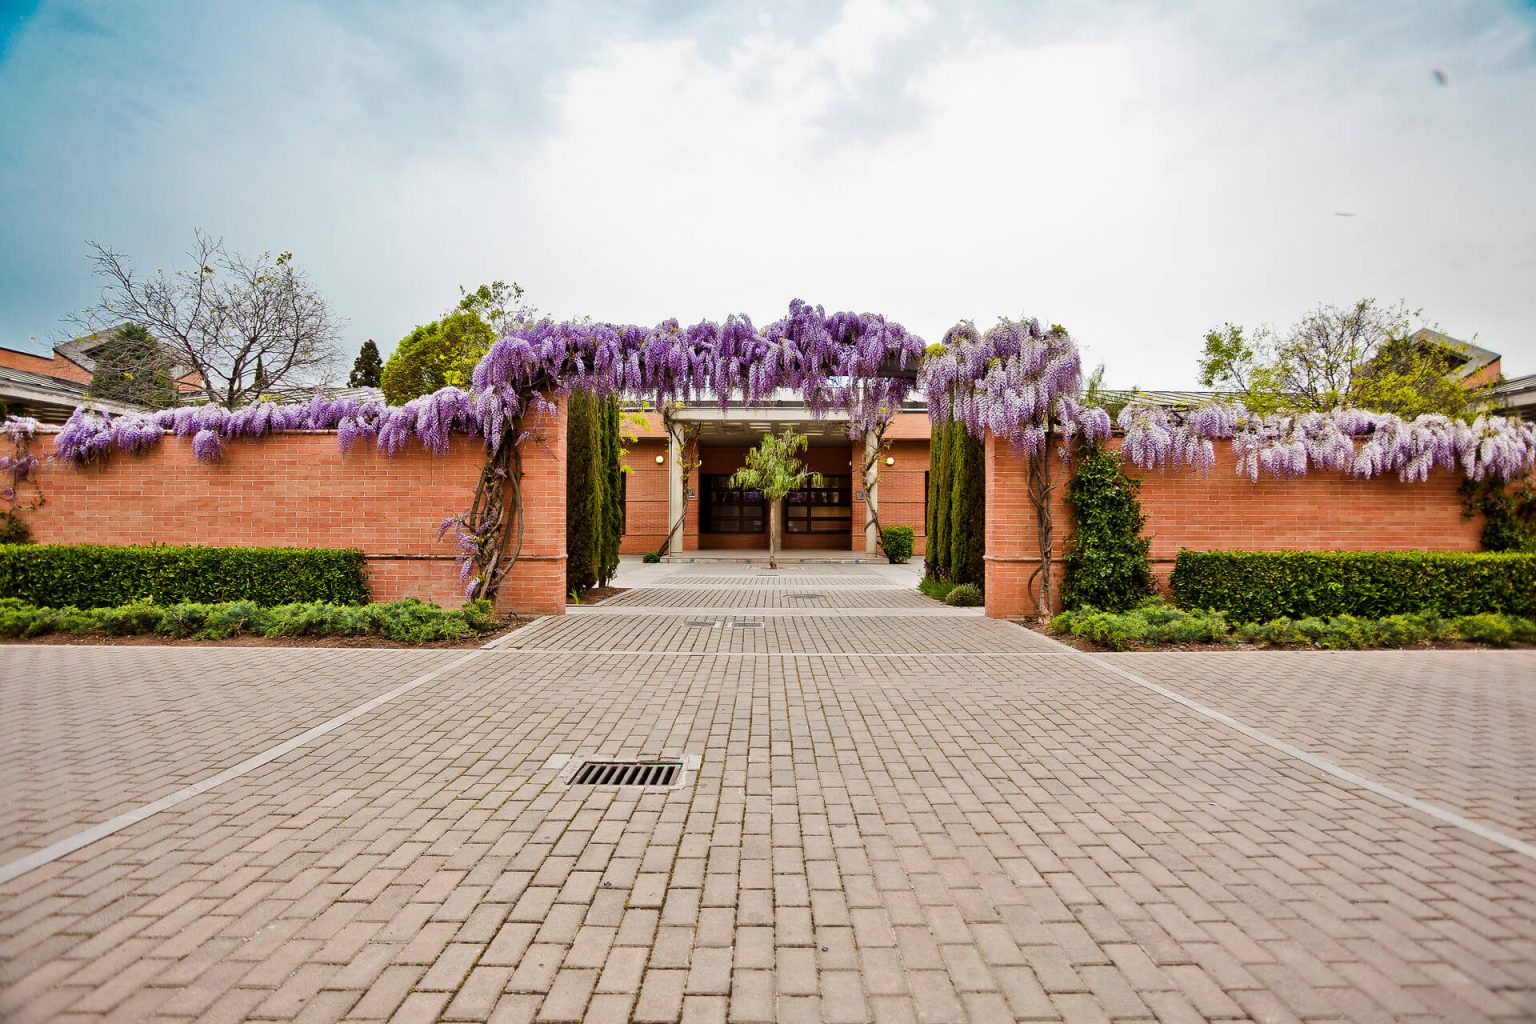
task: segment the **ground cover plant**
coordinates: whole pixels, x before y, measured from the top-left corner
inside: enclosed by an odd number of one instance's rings
[[[0,546],[0,597],[16,598],[38,606],[111,607],[146,598],[163,604],[247,601],[264,606],[309,602],[359,605],[369,600],[362,552],[353,549],[10,544]]]
[[[57,633],[118,636],[157,635],[169,638],[225,639],[241,635],[278,637],[338,637],[375,636],[402,643],[413,644],[466,639],[489,632],[500,625],[488,602],[470,602],[458,609],[447,609],[412,598],[385,604],[340,604],[312,602],[263,607],[250,600],[214,603],[183,602],[163,605],[142,599],[111,607],[92,608],[39,606],[13,598],[0,598],[0,637],[27,638]]]
[[[1467,642],[1501,646],[1536,643],[1536,622],[1529,618],[1493,613],[1446,617],[1428,612],[1369,618],[1349,615],[1282,617],[1260,622],[1232,622],[1220,611],[1184,610],[1169,605],[1159,598],[1147,598],[1126,612],[1109,612],[1087,607],[1059,614],[1049,623],[1051,633],[1070,635],[1112,650],[1187,644],[1248,644],[1270,646],[1300,646],[1327,649],[1393,648],[1440,642]]]

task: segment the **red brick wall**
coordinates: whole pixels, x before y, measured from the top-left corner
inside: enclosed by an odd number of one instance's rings
[[[620,549],[622,553],[643,553],[657,551],[669,527],[668,483],[669,477],[667,441],[647,438],[631,443],[623,463],[627,468],[625,490],[625,530]],[[662,463],[655,462],[659,455]]]
[[[926,502],[926,474],[929,468],[929,437],[925,432],[920,439],[902,439],[889,442],[881,456],[878,490],[880,522],[882,526],[906,525],[914,528],[914,556],[922,556],[926,550],[925,518]],[[851,539],[853,550],[864,550],[864,530],[868,521],[866,502],[856,499],[854,505],[854,526]],[[855,443],[852,450],[857,467],[862,467],[862,444]],[[887,456],[895,459],[894,465],[885,465]],[[856,495],[863,483],[855,480]]]
[[[260,439],[227,441],[223,459],[210,465],[193,459],[189,440],[169,436],[145,455],[115,454],[106,464],[77,468],[45,462],[39,478],[47,504],[25,515],[37,542],[123,544],[185,544],[359,548],[365,553],[372,598],[385,601],[412,596],[454,607],[464,601],[451,539],[437,539],[442,520],[468,507],[484,456],[479,442],[457,438],[448,454],[439,457],[414,447],[390,458],[365,445],[340,454],[333,432],[287,432]],[[539,430],[545,440],[525,444],[523,491],[528,515],[520,558],[500,589],[499,610],[544,614],[562,614],[565,600],[565,435],[561,405],[558,428],[548,423]],[[37,454],[51,450],[52,437],[41,434],[32,447]]]
[[[1460,475],[1436,470],[1427,482],[1404,484],[1392,476],[1365,481],[1333,473],[1314,473],[1287,482],[1265,478],[1256,483],[1237,475],[1230,445],[1217,443],[1217,468],[1203,476],[1185,469],[1165,473],[1140,471],[1128,466],[1128,474],[1144,481],[1138,496],[1147,521],[1154,570],[1163,586],[1179,548],[1202,550],[1480,550],[1481,520],[1464,517],[1457,491]],[[1025,581],[1039,564],[1036,517],[1026,491],[1026,463],[1003,442],[987,439],[986,610],[993,617],[1031,616],[1039,613],[1026,594]],[[1052,469],[1055,484],[1052,570],[1059,610],[1063,551],[1073,527],[1064,496],[1070,472],[1055,459]]]

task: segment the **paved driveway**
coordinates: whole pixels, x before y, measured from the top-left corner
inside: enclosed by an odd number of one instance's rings
[[[869,567],[787,569],[777,575],[727,567],[625,566],[644,587],[472,652],[0,647],[0,1020],[467,1020],[540,1021],[1536,1020],[1536,656],[1528,652],[1080,656],[1018,627],[912,598],[908,576]],[[584,755],[697,755],[698,773],[676,791],[561,788],[557,764]]]

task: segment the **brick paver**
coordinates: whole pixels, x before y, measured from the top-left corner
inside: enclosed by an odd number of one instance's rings
[[[1259,659],[1238,653],[1110,655],[1104,657],[1222,711],[1251,718],[1299,745],[1379,780],[1536,842],[1536,672],[1530,652],[1373,651],[1339,653],[1269,652]]]
[[[1536,861],[1337,780],[1005,624],[974,618],[768,616],[746,651],[667,652],[655,638],[683,637],[675,617],[587,615],[543,622],[308,746],[0,887],[0,1020],[709,1020],[1530,1020],[1536,1010]],[[85,701],[13,709],[21,666],[66,679],[87,666],[114,687],[117,706],[166,736],[242,731],[297,697],[284,679],[351,680],[365,698],[430,667],[440,653],[287,651],[225,668],[231,699],[186,712],[174,692],[209,652],[162,648],[114,663],[91,650],[0,649],[3,736],[57,727],[56,763],[81,765],[71,786],[114,793],[111,763],[95,764]],[[1398,684],[1440,730],[1364,722],[1341,751],[1362,750],[1356,770],[1390,769],[1397,744],[1428,744],[1466,772],[1395,779],[1470,816],[1514,806],[1508,799],[1454,803],[1483,783],[1520,795],[1529,718],[1488,728],[1481,717],[1431,713],[1435,702],[1474,693],[1488,715],[1522,706],[1509,679],[1536,676],[1531,653],[1425,655],[1444,668],[1398,669]],[[1134,664],[1296,744],[1350,723],[1360,662],[1321,653],[1306,662],[1254,652],[1231,656],[1225,672],[1148,658]],[[699,754],[702,766],[688,787],[663,792],[558,788],[551,758],[571,754]],[[1287,678],[1315,703],[1307,676],[1331,672],[1336,684],[1315,721],[1283,717]],[[1366,673],[1358,709],[1368,715],[1394,670]],[[101,809],[81,799],[68,811],[85,827]]]

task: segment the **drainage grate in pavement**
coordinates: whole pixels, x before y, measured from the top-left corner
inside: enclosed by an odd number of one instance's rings
[[[736,621],[731,623],[732,628],[745,629],[759,629],[763,628],[763,621]]]
[[[826,595],[822,593],[810,592],[804,593],[790,593],[786,595],[787,598],[796,599],[823,599]]]
[[[687,628],[712,628],[717,624],[712,620],[689,620],[685,623]]]
[[[619,761],[589,760],[582,763],[570,781],[572,785],[623,786],[673,786],[684,766],[680,761]]]

